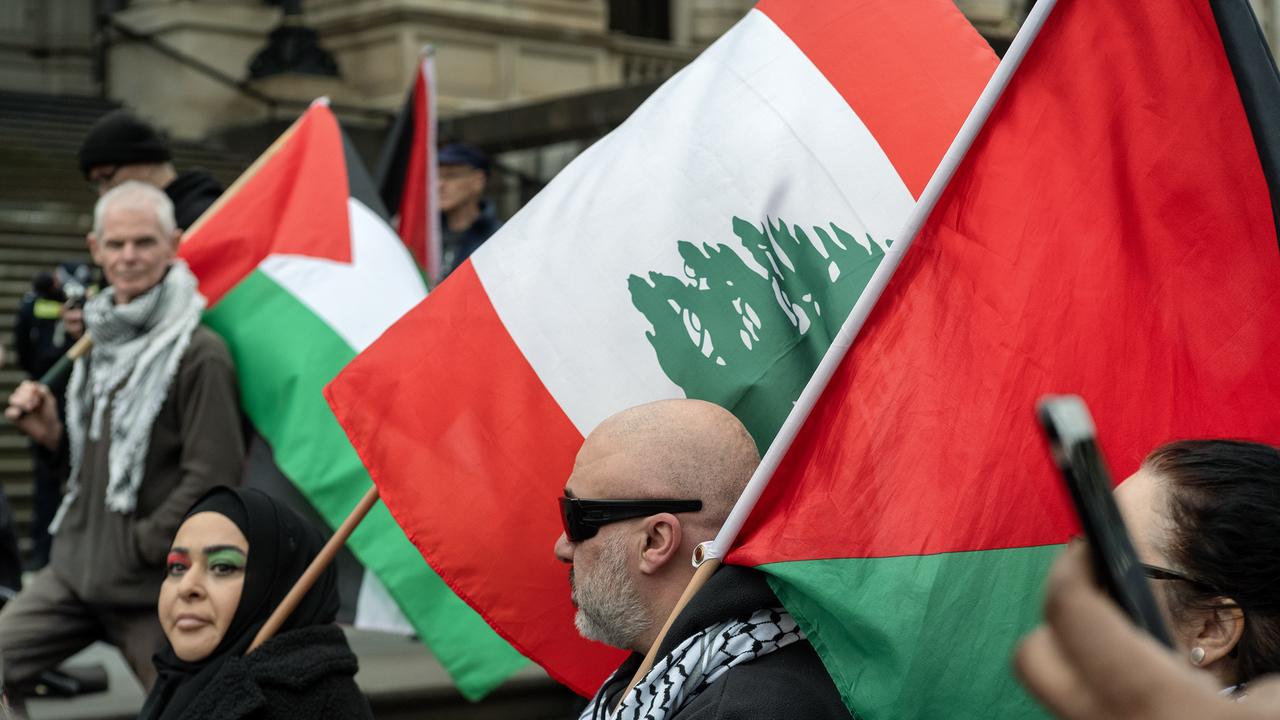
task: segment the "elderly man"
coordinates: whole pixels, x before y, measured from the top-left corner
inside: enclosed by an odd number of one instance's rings
[[[623,700],[621,718],[850,718],[819,658],[759,572],[742,567],[722,566],[684,609],[663,638],[657,635],[693,575],[692,554],[698,544],[713,539],[760,460],[752,438],[733,415],[714,404],[693,400],[671,400],[634,407],[607,419],[585,439],[561,499],[565,531],[555,544],[556,557],[569,564],[577,627],[583,636],[634,652],[600,689],[581,717],[612,717],[620,695],[654,641],[661,642],[654,667]]]
[[[452,272],[501,227],[502,223],[497,219],[493,205],[483,197],[490,169],[490,162],[487,156],[479,150],[468,145],[454,143],[443,146],[439,153],[438,189],[442,223],[443,278]]]
[[[167,548],[187,508],[211,486],[239,480],[243,450],[233,364],[222,341],[199,323],[204,304],[193,275],[175,255],[179,236],[168,196],[148,183],[129,181],[104,194],[97,203],[88,248],[111,286],[86,303],[83,320],[95,344],[90,354],[75,363],[66,392],[66,425],[60,422],[49,388],[29,380],[10,396],[5,415],[41,446],[68,450],[71,468],[66,495],[50,529],[55,536],[50,562],[0,614],[0,644],[7,687],[17,687],[94,641],[103,638],[119,647],[143,685],[149,687],[155,677],[150,659],[163,640],[155,609]]]
[[[79,165],[84,176],[100,195],[126,181],[141,181],[163,190],[173,203],[175,222],[180,229],[189,228],[222,194],[224,188],[209,174],[201,170],[177,171],[172,163],[169,146],[155,129],[126,110],[120,109],[108,113],[95,122],[86,135],[79,151]]]

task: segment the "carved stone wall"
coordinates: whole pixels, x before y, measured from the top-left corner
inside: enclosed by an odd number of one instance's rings
[[[400,106],[421,47],[434,46],[439,72],[439,104],[444,115],[495,109],[598,89],[662,80],[675,72],[746,13],[755,0],[670,0],[670,42],[634,37],[609,31],[609,0],[304,0],[305,19],[338,62],[341,78],[282,76],[245,84],[249,89],[271,97],[302,101],[324,93],[336,103],[390,113]],[[280,10],[256,0],[3,0],[0,4],[0,89],[76,94],[104,94],[143,111],[180,137],[200,138],[214,131],[297,114],[297,103],[274,107],[248,96],[237,84],[246,82],[248,65],[280,20]],[[1009,43],[1034,0],[954,0],[997,49]],[[100,78],[95,74],[94,8],[127,5],[114,14],[115,21],[150,40],[142,42],[113,31]],[[1269,38],[1280,37],[1280,0],[1252,0]],[[174,59],[174,55],[190,58],[224,76],[222,81]],[[352,119],[372,125],[386,121],[376,114]]]

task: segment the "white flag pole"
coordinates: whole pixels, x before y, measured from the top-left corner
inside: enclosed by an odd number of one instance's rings
[[[714,540],[700,547],[694,561],[695,565],[707,559],[720,558],[732,547],[742,527],[833,374],[843,359],[898,266],[977,136],[1058,0],[1041,0],[1035,5],[926,186],[900,234],[900,239],[892,245],[830,345],[822,360],[797,400],[794,407]]]
[[[427,44],[420,50],[420,70],[424,80],[425,145],[426,193],[425,244],[424,253],[425,267],[429,286],[433,287],[440,282],[443,268],[442,219],[439,207],[438,184],[438,146],[437,83],[434,46]]]
[[[1044,23],[1057,0],[1040,0],[1031,12],[920,196],[901,233],[901,239],[894,243],[853,308],[740,497],[714,540],[699,545],[692,560],[699,569],[677,603],[625,691],[619,695],[619,705],[654,665],[658,649],[675,619],[706,580],[719,567],[721,558],[734,543],[741,529],[835,370],[844,357],[898,265],[939,199]]]

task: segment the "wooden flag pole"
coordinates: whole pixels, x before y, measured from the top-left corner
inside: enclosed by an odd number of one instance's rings
[[[47,387],[59,380],[70,372],[74,361],[84,356],[92,349],[93,343],[92,337],[86,332],[55,363],[36,382]],[[20,420],[27,412],[23,411],[17,416]]]
[[[84,356],[93,348],[93,338],[86,332],[80,337],[46,373],[39,378],[38,382],[43,385],[48,386],[54,383],[69,371],[74,361]]]
[[[252,652],[274,635],[288,618],[320,576],[332,562],[337,553],[379,498],[377,485],[373,485],[335,532],[271,615],[255,637],[245,654]]]
[[[709,558],[698,566],[689,583],[669,615],[646,655],[624,691],[619,696],[618,702],[619,706],[630,693],[649,672],[656,661],[658,651],[675,620],[694,596],[705,584],[722,564],[718,558]]]
[[[626,691],[620,696],[619,704],[652,667],[657,650],[674,619],[719,564],[720,560],[734,544],[740,531],[829,380],[844,357],[881,294],[981,130],[1058,0],[1045,0],[1035,5],[924,189],[908,218],[897,242],[886,252],[884,260],[851,310],[767,451],[713,542],[699,545],[699,568]],[[703,567],[712,566],[704,575]]]

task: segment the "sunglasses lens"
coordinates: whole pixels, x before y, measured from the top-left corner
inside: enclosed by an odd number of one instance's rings
[[[563,529],[568,540],[577,543],[593,537],[597,532],[597,528],[580,522],[578,507],[571,499],[563,497],[559,499]]]

